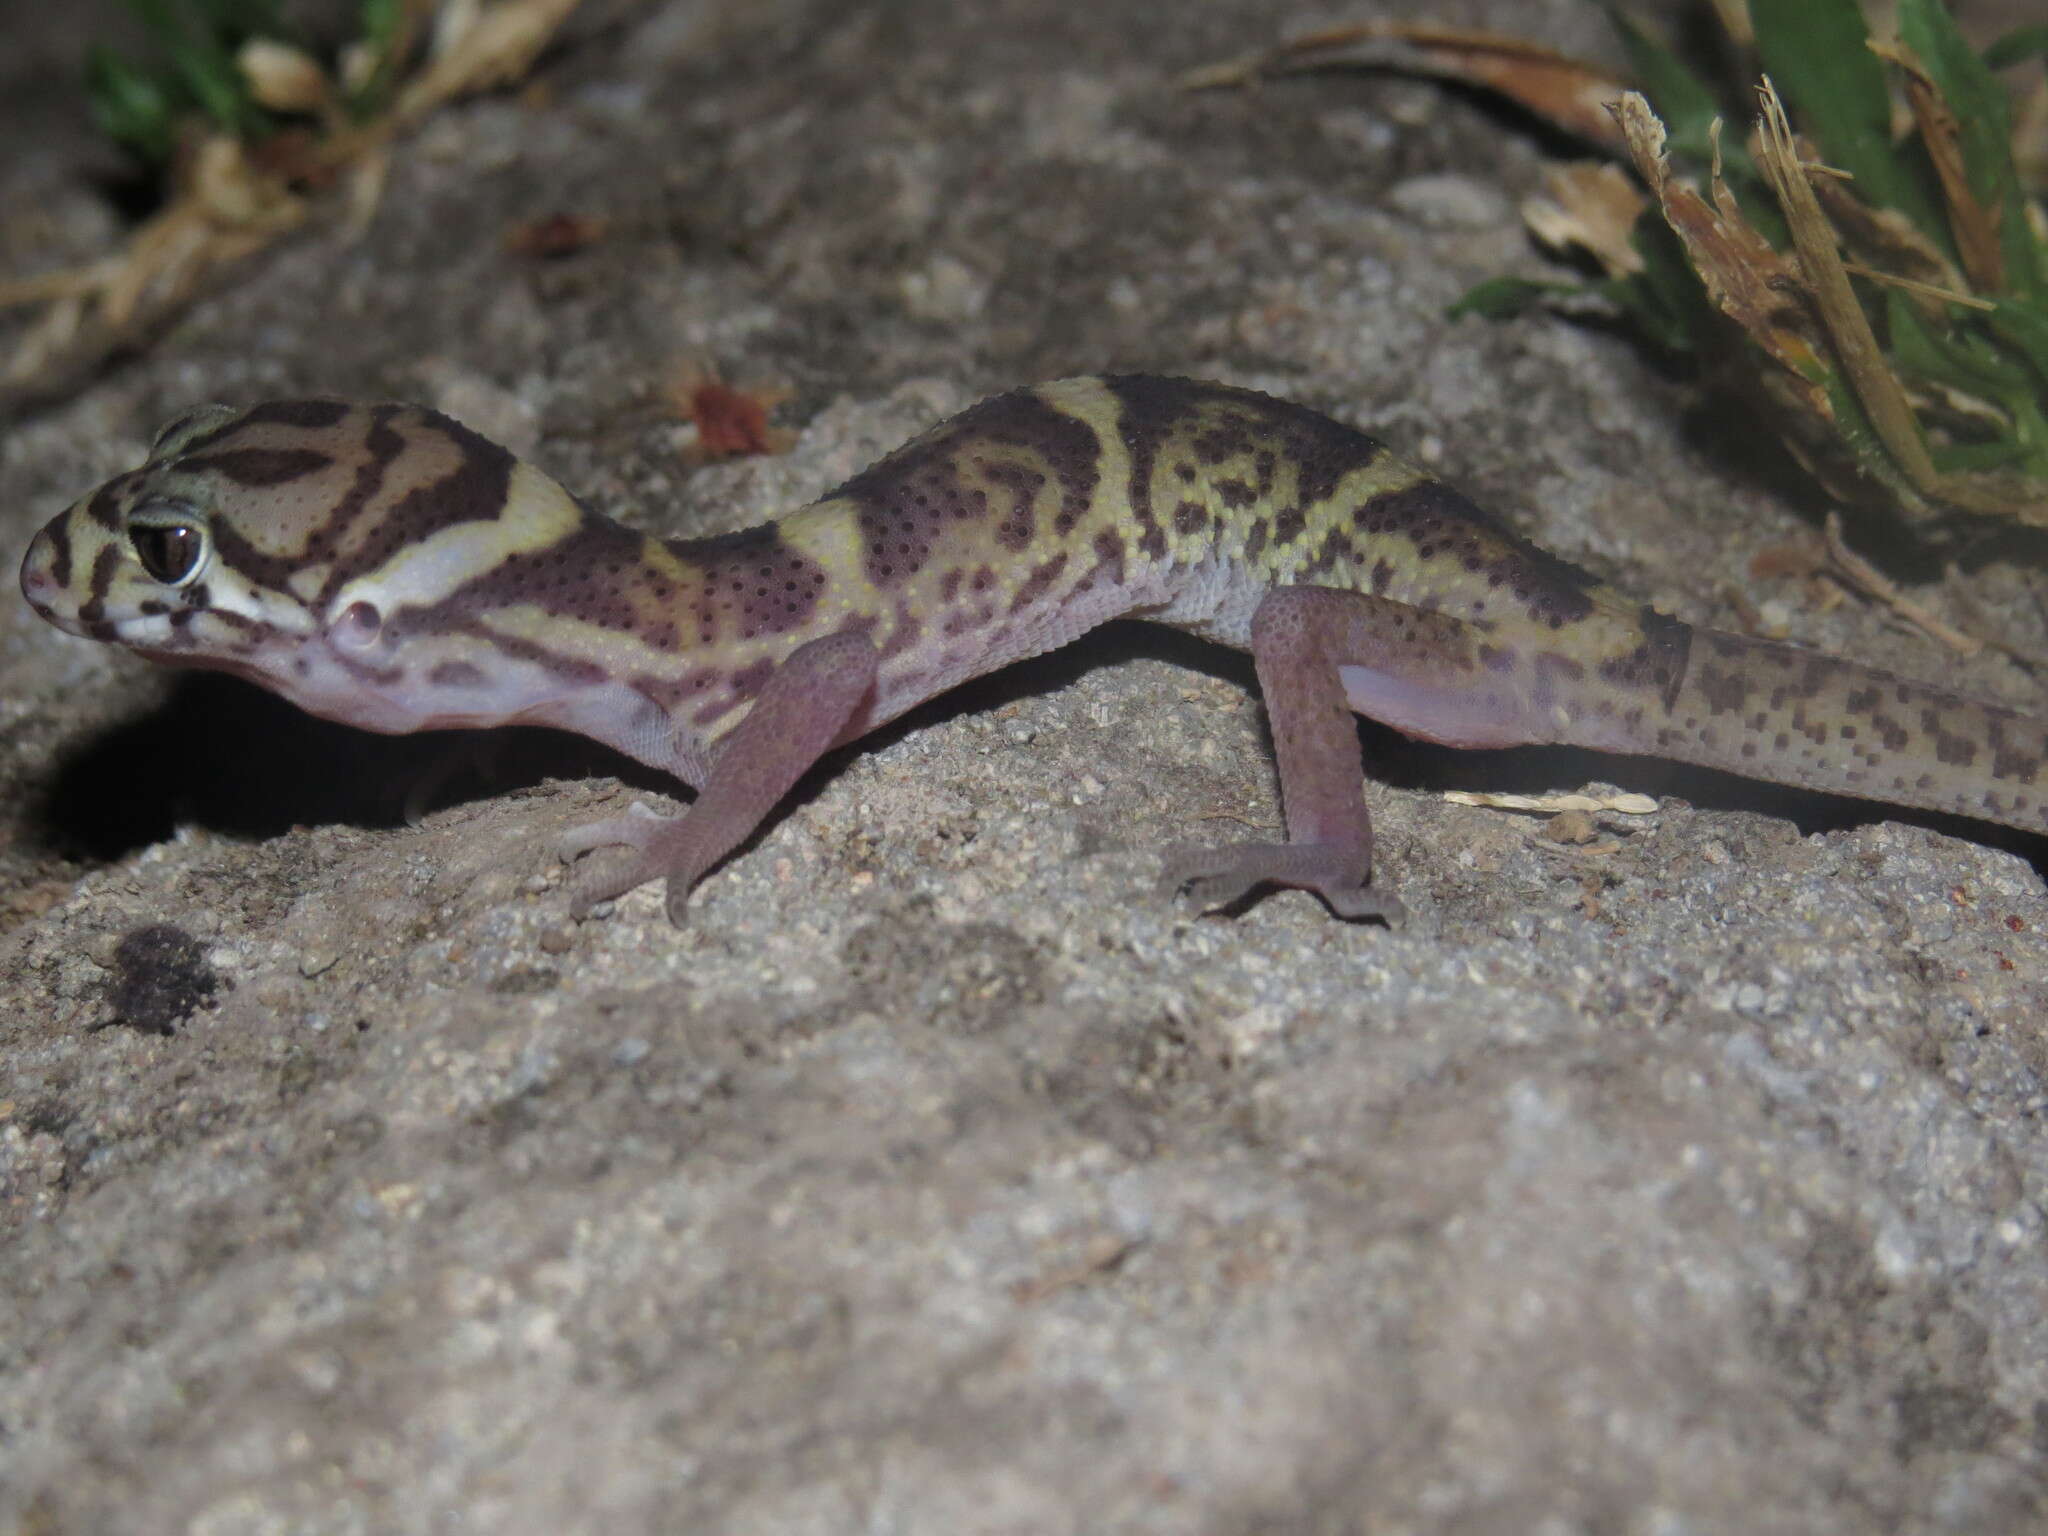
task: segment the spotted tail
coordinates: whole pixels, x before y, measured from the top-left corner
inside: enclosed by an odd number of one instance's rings
[[[1961,815],[2036,831],[2048,829],[2048,724],[2017,711],[1796,647],[1708,630],[1694,630],[1686,665],[1671,686],[1667,710],[1644,715],[1635,741],[1599,743],[1727,770],[1772,782]]]

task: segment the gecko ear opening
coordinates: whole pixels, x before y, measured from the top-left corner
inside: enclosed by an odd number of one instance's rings
[[[349,603],[329,625],[329,639],[337,648],[352,652],[366,651],[375,645],[381,633],[382,617],[376,606],[365,600],[359,599]]]

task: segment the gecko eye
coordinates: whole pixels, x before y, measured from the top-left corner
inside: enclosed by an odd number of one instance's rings
[[[185,585],[195,577],[202,566],[205,544],[204,532],[196,525],[185,523],[138,524],[131,527],[129,535],[136,557],[150,577],[163,585],[175,587]]]
[[[334,644],[350,651],[365,651],[376,643],[381,632],[382,618],[378,608],[369,601],[358,599],[347,604],[333,622],[329,635]]]

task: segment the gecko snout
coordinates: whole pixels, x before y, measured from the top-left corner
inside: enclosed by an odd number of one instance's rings
[[[48,618],[55,599],[62,586],[55,571],[57,553],[56,542],[46,527],[34,536],[23,559],[20,574],[20,586],[25,599],[38,614]]]

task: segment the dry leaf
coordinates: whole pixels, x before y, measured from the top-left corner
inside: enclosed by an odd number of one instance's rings
[[[602,239],[610,230],[610,220],[597,216],[556,213],[514,225],[505,235],[505,248],[512,253],[544,259],[559,258],[584,249]]]
[[[712,370],[694,364],[680,371],[672,393],[680,413],[696,427],[696,438],[687,455],[697,462],[784,452],[794,440],[791,434],[768,425],[767,412],[789,396],[787,391],[773,388],[741,388],[726,383]]]
[[[1600,794],[1581,792],[1562,792],[1535,796],[1501,792],[1447,791],[1443,799],[1452,803],[1490,808],[1547,813],[1582,812],[1609,812],[1632,815],[1652,814],[1659,809],[1659,802],[1652,797],[1637,793],[1616,791]]]
[[[1645,265],[1630,236],[1645,201],[1643,193],[1619,166],[1605,161],[1581,161],[1545,168],[1543,193],[1526,199],[1521,209],[1526,226],[1544,243],[1559,248],[1578,246],[1590,252],[1610,276],[1625,276],[1642,271]]]
[[[1802,286],[1798,273],[1743,216],[1721,173],[1717,154],[1712,176],[1713,204],[1675,176],[1665,150],[1666,130],[1640,93],[1625,94],[1616,112],[1633,163],[1660,205],[1665,220],[1684,245],[1712,303],[1740,327],[1764,353],[1782,365],[1792,398],[1812,417],[1831,422],[1833,413],[1823,382],[1827,371],[1815,325],[1797,297]]]
[[[1385,21],[1322,30],[1285,41],[1273,50],[1189,73],[1179,82],[1187,89],[1244,84],[1260,75],[1337,66],[1362,66],[1464,81],[1503,95],[1567,132],[1603,145],[1617,146],[1617,135],[1609,109],[1624,89],[1624,82],[1598,66],[1513,36],[1425,23]]]

